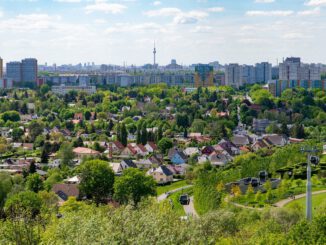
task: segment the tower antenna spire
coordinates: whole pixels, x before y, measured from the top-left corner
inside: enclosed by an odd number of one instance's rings
[[[155,69],[156,65],[156,44],[154,39],[154,46],[153,53],[154,63],[153,64]]]

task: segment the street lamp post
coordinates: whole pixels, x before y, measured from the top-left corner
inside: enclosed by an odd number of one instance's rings
[[[315,153],[319,151],[315,148],[316,147],[310,148],[302,147],[301,150],[302,153],[308,153],[307,160],[307,174],[306,193],[306,217],[308,221],[311,221],[312,219],[312,193],[311,174],[311,163],[315,164],[317,165],[319,160],[318,157],[310,155],[312,154],[310,153]]]

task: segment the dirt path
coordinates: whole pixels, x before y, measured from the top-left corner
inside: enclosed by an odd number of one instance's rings
[[[296,195],[294,199],[290,198],[284,199],[274,204],[277,207],[283,207],[289,203],[297,199],[298,199],[306,197],[306,193],[304,193],[302,194]],[[318,195],[316,194],[326,193],[326,190],[320,190],[322,191],[318,191],[312,192],[312,195]]]
[[[184,210],[187,216],[191,216],[196,218],[199,217],[199,216],[196,211],[194,207],[194,202],[193,197],[194,196],[190,197],[190,201],[189,205],[183,205]]]

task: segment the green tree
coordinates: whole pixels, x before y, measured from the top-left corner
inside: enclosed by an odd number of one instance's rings
[[[146,123],[144,123],[142,124],[141,137],[141,144],[145,145],[147,142],[147,135],[148,137],[147,131],[147,127]]]
[[[28,170],[29,174],[33,174],[36,173],[36,166],[34,161],[32,161],[29,167],[29,172]]]
[[[23,191],[25,192],[20,192],[9,197],[6,202],[5,205],[4,209],[7,216],[14,219],[14,218],[21,217],[26,217],[30,219],[34,217],[40,213],[42,205],[42,201],[41,200],[35,192],[29,191]]]
[[[5,122],[9,121],[16,122],[20,121],[20,116],[18,112],[16,111],[7,111],[1,114],[1,119]]]
[[[28,126],[29,132],[29,134],[31,138],[32,143],[36,138],[38,136],[42,134],[43,130],[43,128],[44,128],[42,124],[36,121],[32,121]]]
[[[74,159],[74,155],[72,147],[70,143],[64,142],[66,143],[62,143],[57,155],[59,156],[57,157],[61,160],[61,164],[71,166],[72,164],[72,160]]]
[[[117,179],[114,184],[114,198],[118,201],[123,204],[128,204],[126,203],[132,202],[132,204],[136,206],[141,200],[144,197],[156,195],[156,184],[154,180],[151,176],[147,176],[138,169],[130,168],[124,170],[122,176]]]
[[[12,137],[14,141],[19,141],[24,134],[24,131],[20,128],[14,128],[12,132]]]
[[[166,154],[169,149],[173,147],[173,143],[171,139],[167,138],[166,139],[165,137],[161,139],[158,143],[158,147],[163,154]]]
[[[124,123],[122,123],[120,129],[121,133],[120,131],[120,143],[121,141],[122,145],[127,146],[128,140],[127,142],[128,137],[128,133],[126,127]]]
[[[39,191],[44,189],[43,182],[40,175],[36,173],[28,175],[26,182],[26,186],[27,190],[32,191],[38,193],[36,192],[40,192]]]
[[[79,187],[80,191],[89,199],[93,199],[96,204],[98,204],[113,194],[114,174],[113,170],[109,166],[107,162],[99,160],[89,160],[82,163],[79,169],[79,174],[81,181]]]

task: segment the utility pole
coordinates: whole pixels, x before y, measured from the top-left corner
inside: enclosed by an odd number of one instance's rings
[[[307,158],[307,174],[306,193],[306,219],[309,221],[313,220],[312,219],[312,193],[311,174],[311,163],[316,164],[318,164],[318,157],[310,155],[313,153],[319,152],[317,151],[319,150],[314,147],[305,147],[305,146],[301,148],[301,152],[304,153],[308,153]]]

